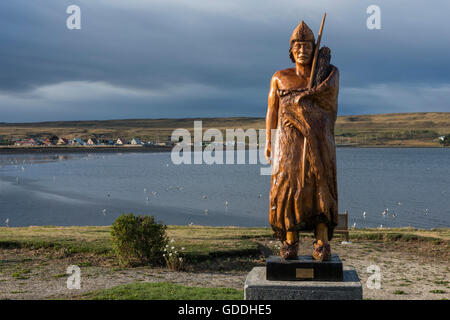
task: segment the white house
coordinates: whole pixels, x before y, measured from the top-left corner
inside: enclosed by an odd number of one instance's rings
[[[127,141],[125,139],[119,138],[116,140],[116,145],[122,145],[127,144]]]
[[[59,145],[65,145],[69,143],[69,140],[64,138],[59,138],[58,142],[56,143]]]
[[[88,145],[95,145],[99,144],[98,140],[95,138],[90,138],[87,142]]]
[[[133,145],[141,145],[143,144],[140,140],[139,138],[133,138],[130,143]]]

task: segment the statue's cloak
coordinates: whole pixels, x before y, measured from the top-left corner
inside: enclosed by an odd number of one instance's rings
[[[337,116],[339,81],[339,71],[335,66],[329,65],[327,73],[323,76],[324,80],[310,90],[302,89],[280,90],[278,92],[280,98],[279,102],[277,132],[273,149],[273,168],[271,181],[269,221],[278,238],[282,241],[286,240],[286,231],[313,231],[318,223],[323,222],[328,225],[328,236],[331,241],[338,218],[338,201],[336,167],[336,153],[334,135],[334,128]],[[304,138],[306,138],[306,164],[303,163],[303,152]],[[305,180],[303,188],[301,181],[302,169],[305,164]]]

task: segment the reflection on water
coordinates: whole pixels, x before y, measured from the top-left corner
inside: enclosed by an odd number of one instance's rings
[[[141,153],[89,154],[75,153],[62,155],[54,154],[34,154],[0,155],[0,225],[7,219],[10,226],[47,225],[108,225],[122,212],[133,212],[137,214],[153,214],[168,224],[236,225],[241,226],[268,226],[268,210],[269,176],[260,176],[260,165],[173,165],[169,153]],[[423,228],[448,227],[450,214],[450,149],[365,149],[339,148],[337,153],[338,163],[339,211],[349,210],[350,219],[349,225],[356,227],[391,227],[410,226]]]
[[[31,165],[35,163],[42,163],[49,162],[67,160],[72,158],[77,155],[69,155],[47,154],[28,154],[6,155],[0,155],[0,166],[12,165],[29,164]]]

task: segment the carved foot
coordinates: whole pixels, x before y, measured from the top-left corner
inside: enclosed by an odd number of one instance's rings
[[[331,256],[331,249],[329,243],[324,243],[320,240],[313,242],[313,250],[312,257],[316,260],[322,261],[326,261],[330,260]]]
[[[280,250],[280,256],[285,259],[293,259],[297,258],[298,254],[298,249],[299,245],[298,241],[292,244],[289,244],[286,242],[283,243]]]

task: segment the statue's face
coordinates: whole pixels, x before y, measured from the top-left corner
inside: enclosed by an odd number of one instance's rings
[[[296,62],[302,65],[306,65],[311,63],[313,54],[313,46],[312,42],[308,41],[302,41],[298,42],[295,42],[292,48],[293,55]]]

